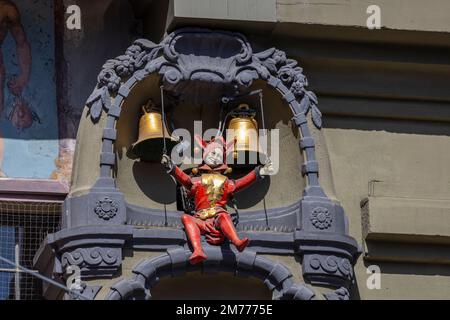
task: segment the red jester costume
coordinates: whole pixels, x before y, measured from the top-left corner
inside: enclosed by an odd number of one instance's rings
[[[199,263],[207,259],[201,244],[201,235],[205,235],[206,240],[209,244],[216,245],[222,244],[227,237],[236,247],[238,251],[243,251],[249,243],[249,238],[239,239],[232,220],[226,208],[227,202],[230,196],[248,186],[260,178],[259,167],[258,167],[240,179],[233,180],[224,175],[230,170],[226,163],[226,145],[223,137],[217,137],[208,143],[197,137],[196,138],[201,145],[204,151],[203,156],[203,164],[196,169],[198,176],[192,177],[183,172],[178,166],[172,164],[170,160],[166,163],[163,162],[172,176],[188,190],[188,195],[194,199],[195,207],[195,215],[183,214],[182,219],[188,238],[193,248],[193,252],[190,258],[191,264]],[[221,159],[215,163],[210,160],[217,156]]]

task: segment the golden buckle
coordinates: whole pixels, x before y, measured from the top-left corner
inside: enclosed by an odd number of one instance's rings
[[[203,209],[198,212],[200,219],[205,220],[206,220],[215,216],[216,214],[216,209],[214,208],[206,208],[208,209]]]

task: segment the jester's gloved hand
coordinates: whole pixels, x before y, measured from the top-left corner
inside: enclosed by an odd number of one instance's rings
[[[162,156],[161,163],[169,174],[171,172],[173,171],[175,166],[174,165],[171,159],[168,155],[165,154]]]

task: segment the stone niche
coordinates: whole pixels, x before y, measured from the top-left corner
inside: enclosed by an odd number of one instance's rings
[[[65,201],[61,231],[48,237],[35,259],[37,268],[66,279],[68,266],[78,266],[86,285],[81,292],[91,298],[120,299],[151,299],[153,289],[159,278],[183,276],[187,273],[217,274],[228,273],[252,277],[263,281],[274,299],[347,299],[354,280],[353,267],[361,251],[355,240],[349,236],[347,218],[335,195],[326,143],[321,128],[321,116],[314,93],[306,89],[307,81],[296,61],[289,59],[283,51],[273,48],[256,53],[243,35],[226,31],[188,28],[174,31],[159,44],[143,39],[135,41],[122,56],[107,61],[99,74],[97,86],[87,101],[78,133],[71,192]],[[167,91],[166,109],[169,121],[176,128],[186,128],[193,132],[193,120],[203,120],[203,129],[216,128],[218,124],[219,101],[222,95],[243,94],[262,89],[266,129],[280,129],[279,173],[243,191],[237,197],[240,216],[238,231],[252,239],[250,247],[240,254],[226,243],[220,247],[204,246],[209,259],[200,266],[191,266],[188,262],[190,250],[180,222],[181,213],[176,206],[176,185],[159,163],[147,163],[129,158],[126,153],[137,138],[141,108],[150,98],[160,104],[160,85]],[[259,112],[259,100],[253,95],[238,101],[248,103]],[[164,287],[154,291],[163,297]],[[321,294],[315,287],[327,288]],[[47,298],[53,295],[46,286]],[[258,112],[257,119],[261,127],[262,121]]]
[[[176,215],[176,186],[172,178],[166,174],[160,163],[151,163],[131,159],[127,156],[127,152],[138,136],[138,124],[141,113],[141,107],[149,98],[159,104],[160,96],[160,77],[152,75],[135,86],[122,106],[123,111],[117,123],[117,140],[115,146],[115,152],[117,156],[117,166],[114,173],[116,178],[117,187],[124,195],[126,202],[133,206],[160,210],[162,216],[165,211]],[[302,191],[305,187],[305,180],[299,169],[302,164],[302,158],[301,151],[298,147],[300,138],[298,131],[292,123],[292,112],[284,106],[277,92],[259,79],[249,88],[249,92],[263,88],[265,121],[267,129],[278,129],[280,138],[279,165],[279,172],[274,176],[263,180],[238,194],[236,198],[238,207],[244,221],[246,212],[255,212],[292,206],[298,203]],[[181,102],[175,107],[167,104],[165,109],[170,111],[170,118],[175,128],[187,128],[194,136],[194,121],[202,121],[203,129],[217,128],[219,121],[221,91],[214,89],[214,85],[204,85],[198,93],[205,101],[199,104],[189,101]],[[259,110],[259,100],[257,95],[240,100]],[[280,230],[292,232],[295,224],[294,216],[291,225],[280,226]],[[276,221],[268,221],[268,225],[277,230]],[[179,219],[175,219],[175,226],[178,226]],[[145,221],[134,221],[138,223],[145,223]],[[183,165],[184,170],[190,167]],[[262,122],[259,117],[259,122],[260,127]]]

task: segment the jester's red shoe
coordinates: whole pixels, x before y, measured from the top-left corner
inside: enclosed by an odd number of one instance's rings
[[[207,258],[207,257],[203,251],[198,250],[194,250],[193,254],[190,256],[189,260],[192,265],[194,265],[202,262],[206,260]]]
[[[241,252],[247,247],[250,241],[249,238],[245,238],[241,240],[240,240],[235,243],[235,245],[238,251]]]

